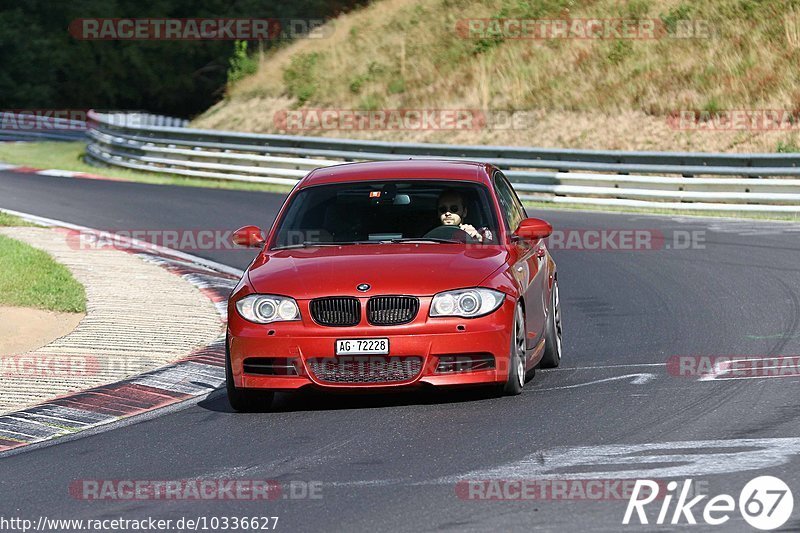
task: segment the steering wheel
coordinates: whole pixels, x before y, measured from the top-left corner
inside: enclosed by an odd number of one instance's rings
[[[453,240],[464,243],[471,242],[473,239],[463,230],[457,226],[447,225],[441,225],[427,232],[422,238],[433,238]]]

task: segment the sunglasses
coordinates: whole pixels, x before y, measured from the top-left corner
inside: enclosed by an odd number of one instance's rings
[[[451,206],[441,205],[443,206],[439,206],[439,211],[442,215],[448,212],[453,213],[458,213],[460,209],[460,206],[456,205],[449,205]]]

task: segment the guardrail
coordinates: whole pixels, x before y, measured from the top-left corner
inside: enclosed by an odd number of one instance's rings
[[[90,112],[89,117],[87,159],[94,164],[118,166],[146,171],[215,179],[292,185],[314,168],[352,161],[374,161],[429,157],[486,161],[502,168],[524,199],[549,202],[690,210],[800,212],[800,154],[731,154],[652,152],[634,152],[406,143],[243,133],[187,128],[185,121],[157,124],[145,114],[103,114]]]
[[[85,140],[86,122],[82,121],[55,117],[41,117],[31,113],[21,112],[14,112],[12,119],[4,116],[0,123],[0,142],[49,141],[78,141]],[[1,111],[0,115],[4,115]]]
[[[86,131],[96,125],[86,121],[69,119],[23,112],[19,113],[14,112],[14,120],[0,121],[0,142],[51,141],[60,141],[73,142],[86,140]],[[151,126],[184,127],[188,124],[188,120],[162,115],[143,113],[117,113],[101,115],[108,120],[124,121],[135,126]],[[30,116],[30,120],[24,119]]]

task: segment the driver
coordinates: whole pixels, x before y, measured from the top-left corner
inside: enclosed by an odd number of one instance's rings
[[[447,226],[456,226],[468,234],[471,238],[480,243],[491,242],[493,239],[493,234],[489,228],[483,227],[477,229],[472,225],[464,223],[467,215],[467,210],[464,204],[463,197],[458,191],[446,190],[440,196],[438,200],[438,211],[441,224]]]

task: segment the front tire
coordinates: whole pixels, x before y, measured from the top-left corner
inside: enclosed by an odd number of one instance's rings
[[[555,368],[559,366],[562,354],[562,332],[560,302],[558,286],[557,280],[554,280],[553,288],[551,292],[551,299],[547,322],[547,327],[545,335],[545,348],[543,357],[540,363],[540,367],[545,368]]]
[[[274,397],[274,392],[257,390],[240,389],[235,386],[232,371],[227,338],[226,340],[226,356],[225,360],[226,376],[226,389],[229,403],[233,410],[239,412],[253,412],[269,410],[272,404]]]
[[[502,389],[502,393],[509,396],[518,395],[522,392],[526,377],[525,367],[526,343],[526,336],[525,319],[521,304],[517,304],[512,329],[509,363],[509,370],[507,380]]]

